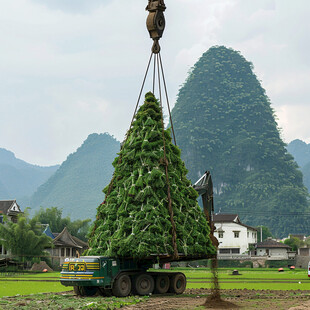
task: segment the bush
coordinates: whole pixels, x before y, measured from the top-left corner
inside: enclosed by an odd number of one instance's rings
[[[247,261],[241,262],[238,260],[218,260],[218,267],[221,268],[253,268],[253,262],[251,261]]]
[[[269,268],[284,268],[289,267],[295,264],[295,261],[289,260],[268,260],[267,262],[266,260],[265,266]]]

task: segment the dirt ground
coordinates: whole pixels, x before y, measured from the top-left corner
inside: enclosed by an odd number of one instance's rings
[[[31,310],[60,309],[64,310],[85,309],[112,309],[133,310],[192,310],[215,309],[223,309],[228,310],[232,309],[259,310],[261,309],[268,310],[280,309],[285,310],[310,310],[310,291],[282,291],[260,290],[221,290],[221,297],[224,304],[220,302],[209,302],[206,307],[203,306],[207,299],[210,295],[211,291],[207,289],[187,289],[184,294],[178,296],[174,295],[154,295],[149,298],[142,298],[142,302],[136,303],[136,296],[126,298],[125,303],[121,304],[122,299],[114,298],[116,297],[106,298],[101,296],[93,297],[84,297],[76,296],[73,291],[58,293],[49,293],[33,295],[8,297],[0,299],[0,310],[5,310],[20,309]],[[135,304],[130,306],[125,306],[131,298]]]
[[[224,309],[226,310],[239,308],[240,309],[257,309],[272,310],[276,309],[291,310],[310,310],[310,291],[274,291],[266,290],[262,291],[254,290],[222,290],[221,293],[222,299],[231,303],[231,306],[221,306],[218,304],[208,304],[206,308],[203,305],[207,297],[210,293],[210,290],[206,289],[187,289],[185,294],[177,297],[173,296],[152,296],[147,302],[122,308],[126,310],[176,310],[211,309]]]

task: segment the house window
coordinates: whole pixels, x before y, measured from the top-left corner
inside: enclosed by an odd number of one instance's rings
[[[66,257],[70,257],[71,256],[71,252],[70,254],[71,250],[70,252],[71,248],[66,248]]]
[[[64,257],[65,255],[65,248],[61,248],[61,257]]]
[[[240,254],[240,249],[238,248],[227,248],[223,249],[219,249],[219,254]]]
[[[3,224],[3,216],[0,216],[0,224]]]
[[[222,254],[230,254],[230,249],[219,249],[219,253]]]
[[[240,231],[234,231],[234,238],[239,238]]]
[[[231,248],[231,253],[234,254],[240,254],[240,249],[238,248],[233,248],[232,250]]]
[[[223,238],[224,232],[225,231],[219,231],[218,234],[218,238]]]
[[[248,231],[247,234],[247,238],[249,238],[250,233]]]

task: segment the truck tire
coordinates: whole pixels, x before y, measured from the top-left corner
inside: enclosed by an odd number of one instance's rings
[[[73,288],[74,292],[77,296],[81,296],[80,289],[79,291],[79,286],[74,286]]]
[[[121,274],[118,278],[116,278],[113,284],[112,291],[113,295],[117,297],[125,297],[129,295],[131,291],[131,280],[129,276],[125,274]]]
[[[162,294],[164,294],[168,292],[170,285],[170,281],[168,275],[159,275],[156,277],[155,286],[155,293]]]
[[[154,280],[152,276],[146,273],[145,273],[138,275],[134,280],[134,291],[139,295],[148,295],[152,293],[154,289]]]
[[[96,294],[98,291],[98,287],[94,286],[81,286],[79,287],[80,295],[83,296],[92,296],[96,295]]]
[[[112,290],[110,289],[104,289],[103,287],[99,287],[99,289],[98,289],[101,296],[107,297],[111,297],[113,294],[112,295]]]
[[[170,287],[169,291],[172,293],[177,294],[181,294],[185,291],[186,287],[186,278],[184,274],[182,273],[177,273],[171,277],[170,282]]]

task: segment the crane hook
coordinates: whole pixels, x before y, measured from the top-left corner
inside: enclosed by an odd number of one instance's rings
[[[149,0],[146,10],[150,12],[147,18],[146,24],[151,38],[153,39],[154,43],[152,48],[152,52],[157,55],[160,51],[159,39],[162,37],[165,27],[165,20],[164,13],[163,13],[166,9],[165,5],[164,0]]]

